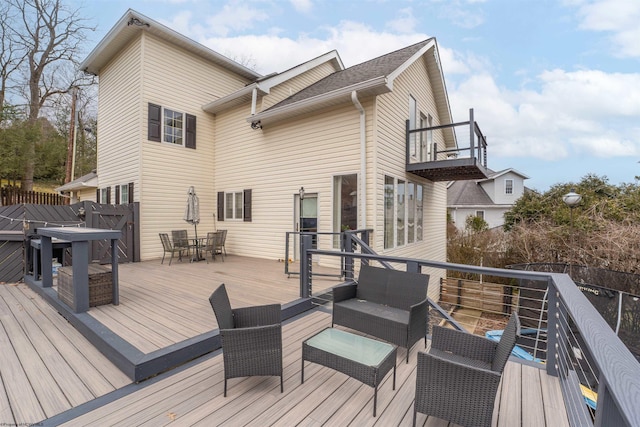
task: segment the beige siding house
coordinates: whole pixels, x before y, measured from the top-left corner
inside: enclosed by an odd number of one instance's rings
[[[140,253],[143,260],[161,257],[162,248],[158,233],[179,229],[193,230],[183,219],[189,187],[194,186],[199,197],[201,218],[198,233],[227,228],[227,251],[232,254],[272,259],[297,258],[294,238],[290,255],[285,253],[285,233],[292,231],[340,232],[345,229],[372,229],[371,246],[379,253],[446,261],[446,184],[407,171],[408,154],[418,161],[439,160],[445,157],[434,150],[455,149],[457,145],[452,133],[439,128],[408,137],[407,122],[412,129],[451,124],[451,116],[435,39],[430,39],[346,69],[335,50],[285,71],[262,76],[130,9],[82,63],[82,70],[99,76],[98,157],[97,186],[103,202],[119,203],[125,200],[107,200],[116,187],[126,188],[140,204]],[[316,244],[323,249],[334,249],[335,239],[321,234]],[[439,280],[434,271],[431,280]]]

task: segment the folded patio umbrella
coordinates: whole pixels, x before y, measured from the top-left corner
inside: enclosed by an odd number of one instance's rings
[[[200,220],[199,205],[199,200],[193,185],[189,188],[188,195],[187,204],[184,216],[184,220],[189,223],[194,225],[195,235],[196,240],[197,238],[197,225]]]

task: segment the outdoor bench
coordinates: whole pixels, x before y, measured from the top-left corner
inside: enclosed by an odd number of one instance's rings
[[[429,279],[428,274],[413,273],[365,265],[361,269],[357,282],[337,286],[333,288],[333,308],[332,325],[341,325],[364,333],[407,349],[407,363],[410,349],[421,337],[426,341],[428,314],[427,291]]]

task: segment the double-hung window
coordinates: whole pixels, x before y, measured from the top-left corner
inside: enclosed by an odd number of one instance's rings
[[[513,179],[506,179],[505,182],[505,194],[509,194],[507,195],[513,194]]]
[[[196,149],[196,117],[192,115],[155,104],[148,103],[148,140],[156,142],[163,142]]]
[[[252,189],[246,189],[241,191],[218,192],[217,203],[218,201],[217,212],[217,217],[219,221],[230,220],[241,220],[247,222],[252,222]]]
[[[243,194],[240,190],[239,192],[231,192],[225,193],[225,219],[242,219],[243,217],[242,213],[243,209]]]

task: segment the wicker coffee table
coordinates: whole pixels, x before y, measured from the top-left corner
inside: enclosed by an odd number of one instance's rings
[[[374,399],[373,416],[376,417],[377,391],[378,385],[387,373],[393,368],[393,390],[395,390],[396,368],[396,356],[397,350],[396,346],[334,328],[327,328],[303,342],[302,347],[302,361],[301,380],[304,384],[304,367],[305,361],[313,362],[346,374],[374,388]]]

